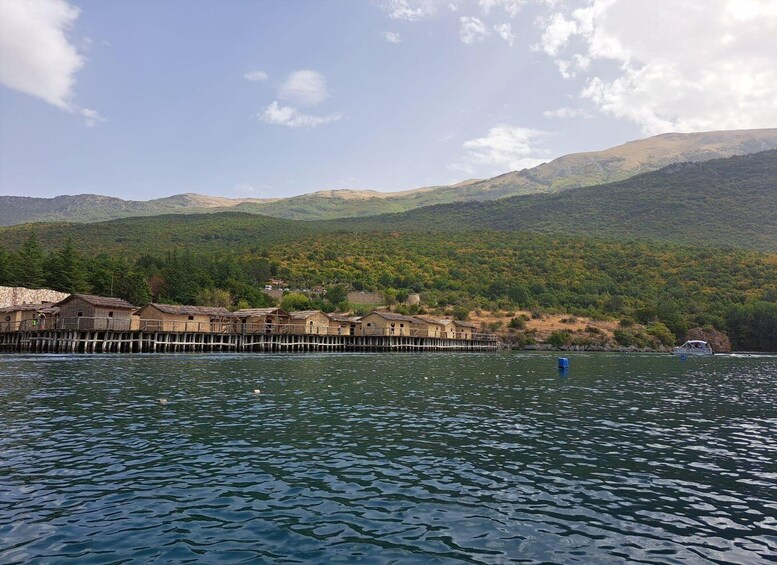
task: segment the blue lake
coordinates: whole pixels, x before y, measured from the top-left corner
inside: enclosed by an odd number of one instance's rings
[[[777,563],[777,356],[721,356],[683,361],[667,355],[574,354],[568,376],[559,376],[555,355],[514,353],[428,354],[0,356],[0,563],[320,563],[324,562],[405,563]]]

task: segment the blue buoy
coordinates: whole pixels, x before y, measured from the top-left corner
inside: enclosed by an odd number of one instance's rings
[[[569,370],[569,359],[565,357],[560,357],[562,358],[558,358],[558,369],[561,371],[565,371]]]

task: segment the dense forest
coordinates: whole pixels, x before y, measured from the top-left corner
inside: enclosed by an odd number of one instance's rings
[[[777,350],[777,256],[745,251],[704,249],[667,244],[605,241],[573,236],[548,236],[528,233],[472,232],[441,236],[436,233],[393,234],[378,236],[371,234],[323,234],[257,246],[247,241],[228,252],[208,252],[205,244],[181,251],[142,253],[130,245],[127,251],[84,255],[70,240],[60,246],[42,246],[33,235],[15,250],[0,250],[0,284],[49,288],[70,292],[91,292],[122,297],[140,306],[150,300],[189,304],[217,304],[234,308],[269,305],[272,300],[260,290],[270,277],[284,278],[292,288],[328,287],[335,290],[327,302],[313,305],[330,309],[342,301],[342,289],[379,290],[391,298],[401,298],[409,292],[420,292],[427,307],[441,312],[525,308],[650,324],[660,322],[680,340],[691,327],[711,327],[727,332],[738,349]]]

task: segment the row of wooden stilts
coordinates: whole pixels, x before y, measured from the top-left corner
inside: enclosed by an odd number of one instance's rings
[[[496,349],[496,342],[489,340],[467,340],[421,337],[391,336],[312,335],[278,334],[226,334],[177,332],[56,330],[0,333],[0,351],[26,353],[128,353],[231,352],[332,351],[488,351]]]

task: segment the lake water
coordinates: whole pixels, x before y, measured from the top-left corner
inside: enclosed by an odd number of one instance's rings
[[[0,563],[236,562],[493,563],[517,562],[596,563],[777,563],[777,357],[725,357],[682,361],[668,355],[572,354],[569,376],[558,375],[555,354],[366,354],[117,356],[0,356]]]

